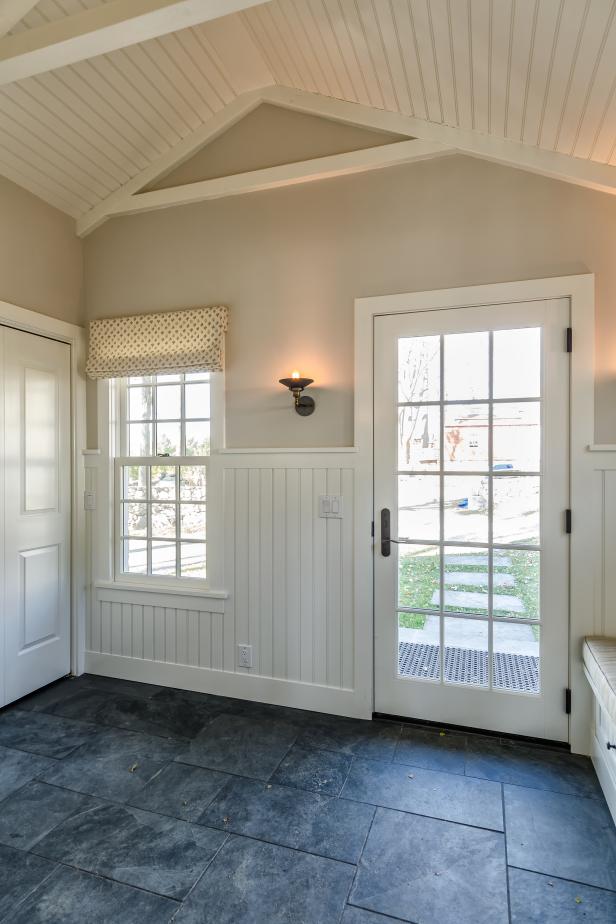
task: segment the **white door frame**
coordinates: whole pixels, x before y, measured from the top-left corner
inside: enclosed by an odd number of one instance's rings
[[[82,452],[86,444],[86,416],[85,377],[86,333],[84,328],[0,300],[0,324],[25,332],[47,337],[68,344],[70,348],[71,460],[71,580],[71,672],[76,675],[83,673],[85,658],[86,595],[86,559],[84,493],[84,470]],[[0,638],[0,660],[3,656],[3,634]]]
[[[595,631],[593,547],[593,509],[588,502],[589,480],[592,468],[587,447],[594,441],[594,274],[573,275],[355,299],[355,441],[359,456],[358,520],[364,523],[373,515],[373,384],[374,318],[380,315],[561,298],[570,298],[573,347],[571,366],[570,478],[573,528],[571,538],[569,638],[570,644],[569,684],[572,694],[569,739],[573,752],[589,754],[591,738],[591,695],[584,677],[582,661],[582,639]],[[362,641],[357,673],[358,677],[372,677],[372,692],[374,692],[374,603],[371,556],[368,563],[364,545],[358,549],[357,573],[357,599],[370,601],[357,612],[357,632]]]

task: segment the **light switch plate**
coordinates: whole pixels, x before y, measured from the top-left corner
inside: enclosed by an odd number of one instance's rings
[[[343,518],[343,496],[335,494],[337,495],[319,495],[319,517],[324,518]]]
[[[84,509],[88,511],[92,511],[96,509],[96,495],[94,491],[84,491]]]

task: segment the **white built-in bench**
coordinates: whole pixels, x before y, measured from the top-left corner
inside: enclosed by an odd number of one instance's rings
[[[592,748],[592,759],[600,782],[613,817],[616,823],[616,638],[596,637],[587,637],[584,642],[583,655],[585,673],[594,694],[594,730]]]

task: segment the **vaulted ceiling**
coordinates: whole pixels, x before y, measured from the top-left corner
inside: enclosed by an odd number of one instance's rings
[[[616,189],[616,0],[274,0],[259,5],[222,0],[127,0],[0,0],[0,35],[16,20],[0,43],[0,173],[79,220],[131,183],[152,181],[159,161],[169,169],[175,151],[192,150],[191,140],[237,100],[258,89],[277,85],[409,118],[387,127],[409,137],[418,137],[417,126],[447,126],[468,137],[512,141],[523,151],[555,152],[570,160],[576,183],[601,165],[605,182],[587,185]],[[86,33],[97,9],[112,19],[121,4],[125,7],[116,32],[101,18],[100,41]],[[141,31],[131,28],[129,16],[152,7],[168,19],[152,18]],[[455,132],[446,141],[455,147]]]

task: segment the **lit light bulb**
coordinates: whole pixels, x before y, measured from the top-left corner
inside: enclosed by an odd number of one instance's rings
[[[295,370],[291,373],[291,378],[294,379],[298,379],[300,378],[300,374],[299,371]]]

